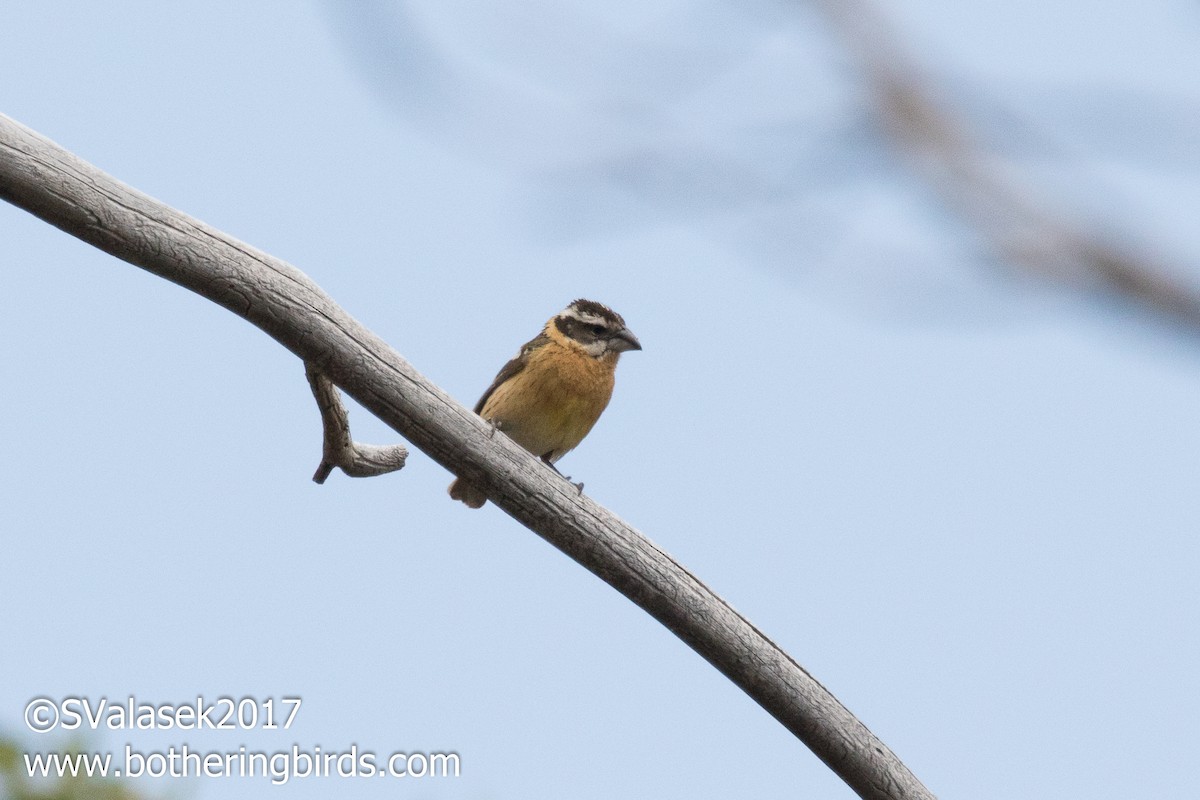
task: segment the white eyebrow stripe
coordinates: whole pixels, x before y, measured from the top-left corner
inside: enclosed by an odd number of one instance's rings
[[[588,325],[599,325],[607,327],[609,323],[607,319],[593,314],[581,312],[574,308],[568,308],[563,312],[563,316],[567,316]]]

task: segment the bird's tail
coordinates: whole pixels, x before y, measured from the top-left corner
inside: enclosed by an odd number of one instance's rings
[[[485,494],[473,485],[468,483],[459,477],[449,486],[449,494],[451,498],[462,502],[470,508],[475,509],[481,508],[485,504],[487,499]]]

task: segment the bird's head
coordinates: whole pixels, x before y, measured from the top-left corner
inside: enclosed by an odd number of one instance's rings
[[[577,299],[548,322],[547,328],[551,330],[551,335],[557,334],[592,357],[599,358],[609,354],[618,355],[622,352],[642,349],[639,341],[626,326],[622,317],[606,306],[591,300]]]

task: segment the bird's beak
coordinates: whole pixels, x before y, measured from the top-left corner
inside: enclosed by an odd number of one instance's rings
[[[610,343],[610,348],[617,352],[621,352],[635,350],[642,350],[642,346],[634,334],[626,328],[623,328],[614,334]]]

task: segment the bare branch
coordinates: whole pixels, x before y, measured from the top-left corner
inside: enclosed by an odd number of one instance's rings
[[[348,415],[332,382],[310,364],[306,364],[306,375],[321,414],[323,427],[323,458],[313,477],[314,483],[323,484],[335,467],[340,467],[349,477],[372,477],[403,469],[408,453],[407,448],[401,445],[381,446],[355,443],[350,435]]]
[[[297,269],[131,189],[39,135],[0,114],[0,197],[109,253],[195,291],[254,324],[321,373],[442,466],[480,487],[495,504],[639,605],[733,681],[807,745],[863,798],[932,798],[931,794],[889,749],[797,663],[705,585],[645,537],[504,436],[491,436],[492,428],[428,381],[394,350],[352,318]]]

